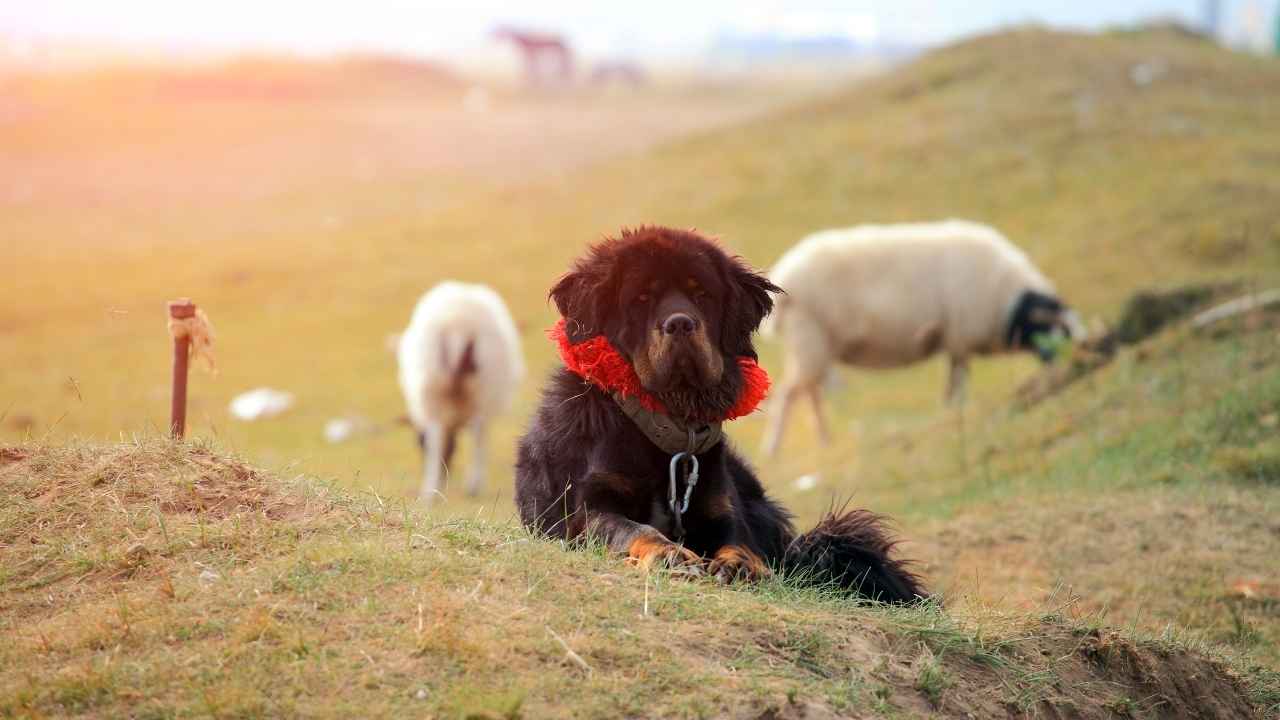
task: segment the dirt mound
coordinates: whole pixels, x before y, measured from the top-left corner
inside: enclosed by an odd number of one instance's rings
[[[259,512],[273,520],[295,517],[302,507],[298,499],[272,485],[262,472],[238,460],[215,455],[205,448],[180,445],[157,447],[153,444],[123,444],[104,448],[44,449],[40,452],[18,447],[0,448],[0,484],[40,505],[63,504],[70,500],[82,500],[93,494],[84,492],[91,487],[101,493],[109,493],[123,506],[152,505],[165,513],[200,513],[213,518],[224,518],[234,514]]]
[[[1115,633],[1095,630],[1082,637],[1073,649],[1084,662],[1064,671],[1064,678],[1076,688],[1108,688],[1098,692],[1088,692],[1060,706],[1048,703],[1058,714],[1070,716],[1070,709],[1079,709],[1081,703],[1101,711],[1097,715],[1218,718],[1246,718],[1253,714],[1248,694],[1240,681],[1219,663],[1172,647],[1142,646]],[[1050,652],[1063,649],[1059,647],[1047,648]]]
[[[1088,627],[1072,621],[1051,617],[1013,629],[1006,640],[987,639],[988,645],[961,643],[945,632],[923,638],[932,653],[915,661],[898,681],[921,695],[927,712],[953,717],[1014,717],[1089,718],[1144,717],[1245,718],[1258,716],[1246,684],[1226,664],[1175,643],[1135,639],[1115,631]],[[1004,693],[991,693],[992,687],[1003,687]]]
[[[254,533],[267,533],[286,521],[298,532],[337,522],[336,503],[299,483],[281,480],[233,458],[221,456],[201,446],[158,440],[100,446],[38,447],[0,447],[0,545],[11,561],[0,574],[8,591],[41,591],[51,599],[61,592],[84,593],[93,581],[112,583],[141,576],[159,579],[174,562],[222,542],[224,548],[253,539]],[[1,606],[13,610],[34,609],[46,597],[31,595],[20,601],[11,596]],[[198,541],[179,542],[179,535],[195,527]],[[100,548],[91,556],[77,549],[91,545]]]
[[[1162,290],[1149,289],[1134,293],[1128,300],[1113,332],[1115,340],[1122,344],[1135,344],[1154,334],[1169,324],[1181,319],[1206,306],[1212,301],[1240,291],[1243,283],[1233,282],[1228,283],[1192,285]]]

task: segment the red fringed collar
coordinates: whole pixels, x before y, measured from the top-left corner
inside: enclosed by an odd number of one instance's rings
[[[606,337],[598,335],[575,344],[570,342],[563,317],[547,333],[556,344],[562,360],[569,370],[603,390],[638,399],[643,407],[652,412],[666,414],[668,410],[659,399],[644,389],[633,367],[610,343]],[[720,420],[725,421],[736,419],[753,412],[766,395],[771,383],[769,376],[754,359],[738,356],[737,361],[743,380],[743,386],[734,404]]]

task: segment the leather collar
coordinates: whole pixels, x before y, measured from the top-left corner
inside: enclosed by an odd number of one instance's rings
[[[652,443],[665,453],[669,455],[686,452],[694,454],[701,454],[715,447],[723,439],[722,422],[701,423],[690,426],[668,415],[645,408],[637,397],[614,392],[611,396],[620,408]]]

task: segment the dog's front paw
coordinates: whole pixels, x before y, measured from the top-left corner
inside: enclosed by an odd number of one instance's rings
[[[703,558],[684,547],[663,538],[645,534],[633,541],[628,550],[628,560],[647,570],[654,568],[666,568],[678,571],[684,574],[697,575],[702,574]]]
[[[708,573],[722,582],[732,582],[739,581],[752,582],[769,577],[773,573],[760,556],[742,545],[726,545],[718,550],[708,568]]]

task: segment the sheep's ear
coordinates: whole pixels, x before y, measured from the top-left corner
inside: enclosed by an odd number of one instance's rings
[[[722,331],[722,344],[725,350],[733,355],[757,358],[750,337],[758,328],[763,319],[770,313],[773,307],[772,293],[784,292],[769,280],[746,266],[740,259],[734,258],[729,262],[727,284],[729,289]]]

